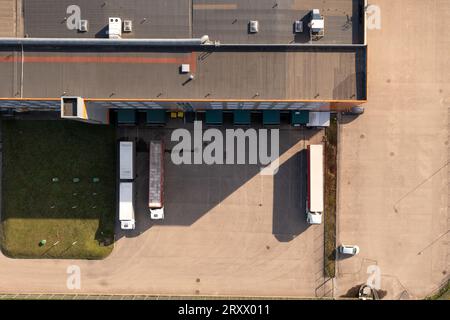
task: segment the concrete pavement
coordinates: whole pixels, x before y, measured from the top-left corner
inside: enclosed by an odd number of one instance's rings
[[[450,66],[447,54],[450,50],[450,39],[443,35],[449,32],[450,2],[443,0],[402,0],[396,1],[379,0],[370,3],[381,7],[381,30],[368,30],[369,90],[366,114],[356,119],[344,116],[340,132],[338,232],[338,243],[358,244],[362,250],[358,256],[338,262],[338,271],[336,296],[341,296],[354,286],[365,283],[369,276],[366,269],[371,265],[377,265],[381,272],[381,289],[387,291],[386,299],[422,298],[437,288],[448,275],[449,268],[448,175],[449,138],[448,133],[448,110],[450,106]]]
[[[119,130],[120,137],[138,138],[138,177],[136,182],[137,196],[137,231],[130,234],[117,232],[117,240],[112,255],[101,261],[47,260],[28,260],[8,259],[0,254],[0,293],[57,293],[187,295],[272,296],[308,297],[325,294],[323,271],[323,226],[307,226],[304,211],[304,179],[306,162],[301,153],[308,143],[319,143],[322,139],[323,131],[287,128],[291,129],[280,131],[281,142],[280,171],[275,177],[258,174],[259,168],[251,165],[231,165],[209,168],[205,165],[177,166],[170,163],[170,157],[166,155],[166,219],[162,222],[151,222],[145,207],[147,153],[139,148],[141,144],[156,135],[167,140],[169,129],[128,128]],[[68,275],[66,271],[69,265],[78,265],[81,270],[81,290],[69,290],[66,285]],[[170,149],[172,144],[167,144],[165,149]]]
[[[0,37],[19,37],[23,36],[23,21],[21,11],[22,13],[22,1],[16,0],[0,0]]]

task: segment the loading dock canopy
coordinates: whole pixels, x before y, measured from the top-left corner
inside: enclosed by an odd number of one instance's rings
[[[146,113],[146,123],[149,124],[165,124],[166,122],[166,111],[163,109],[156,109],[154,110],[147,110]]]
[[[128,124],[132,125],[136,124],[136,114],[135,110],[129,110],[124,109],[120,110],[117,110],[117,123],[120,124]]]
[[[330,125],[330,112],[310,112],[309,115],[309,120],[307,126],[310,127],[329,127]]]
[[[251,114],[249,110],[234,110],[233,113],[233,119],[234,125],[250,125],[251,123]]]
[[[264,110],[263,113],[263,125],[279,125],[280,123],[280,111],[278,110]]]
[[[207,110],[206,113],[206,124],[209,125],[221,125],[223,122],[223,115],[222,110]]]

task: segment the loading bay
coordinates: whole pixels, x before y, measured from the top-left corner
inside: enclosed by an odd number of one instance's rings
[[[77,294],[101,294],[106,292],[120,294],[254,296],[321,297],[331,292],[331,288],[324,284],[323,261],[323,225],[309,227],[306,222],[305,206],[306,198],[306,145],[322,142],[324,130],[295,128],[287,124],[280,127],[280,144],[279,172],[274,176],[260,174],[260,165],[176,165],[171,161],[170,152],[175,143],[169,139],[174,128],[186,128],[192,131],[192,124],[181,125],[178,121],[159,128],[139,126],[117,128],[117,139],[137,141],[136,163],[137,170],[136,187],[136,229],[131,232],[120,230],[120,223],[116,224],[115,246],[111,255],[104,260],[98,261],[45,260],[35,261],[19,261],[0,257],[0,263],[3,271],[14,267],[14,286],[9,288],[6,274],[0,275],[0,290],[5,293],[14,292],[40,293],[44,292],[75,293],[66,287],[66,267],[75,264],[81,268],[82,284]],[[162,139],[165,143],[165,220],[159,221],[150,219],[148,211],[148,144],[151,139]],[[37,268],[40,272],[38,277],[29,273],[30,268]],[[227,129],[225,124],[220,130]]]

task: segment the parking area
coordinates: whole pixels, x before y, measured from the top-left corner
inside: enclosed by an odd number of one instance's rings
[[[450,105],[450,71],[447,56],[441,53],[450,51],[450,40],[440,36],[436,30],[448,29],[447,22],[450,17],[450,4],[446,1],[414,1],[408,0],[394,1],[379,0],[374,3],[381,8],[381,30],[368,30],[369,52],[369,92],[365,115],[358,118],[344,117],[340,132],[339,163],[338,243],[359,244],[361,251],[358,257],[338,261],[337,296],[345,295],[350,289],[365,282],[369,278],[368,269],[370,265],[377,265],[381,272],[381,288],[389,299],[420,299],[433,292],[448,275],[449,268],[448,171],[448,109]]]
[[[23,35],[23,25],[22,27],[23,20],[20,14],[22,10],[22,2],[14,0],[0,0],[0,37],[19,37]]]
[[[326,287],[323,275],[323,226],[307,226],[305,215],[306,179],[306,156],[304,150],[309,143],[322,143],[323,130],[295,128],[289,125],[280,125],[280,146],[279,171],[275,176],[261,175],[259,165],[174,165],[170,158],[170,152],[175,143],[170,140],[173,129],[182,127],[192,131],[192,124],[183,124],[178,118],[164,127],[119,127],[117,138],[137,140],[136,219],[136,230],[129,232],[120,231],[117,224],[115,248],[109,257],[101,261],[41,260],[13,260],[0,256],[0,292],[44,292],[63,293],[74,292],[66,288],[67,266],[75,264],[81,268],[82,286],[78,293],[150,294],[183,295],[272,296],[308,297],[325,295]],[[147,208],[148,182],[148,142],[153,138],[163,139],[165,143],[165,219],[161,221],[151,221]],[[222,131],[230,127],[226,125],[218,128]]]

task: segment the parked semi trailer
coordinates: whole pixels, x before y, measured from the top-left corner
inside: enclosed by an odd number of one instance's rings
[[[126,180],[133,180],[135,177],[134,167],[135,157],[135,147],[133,141],[120,141],[119,146],[119,178],[121,181]]]
[[[121,230],[130,230],[135,229],[135,223],[134,200],[134,192],[133,188],[134,184],[133,182],[119,182],[119,217],[121,225]]]
[[[150,214],[151,219],[164,219],[164,149],[163,142],[159,140],[153,140],[150,142],[149,153],[149,198],[148,203]]]
[[[135,229],[134,197],[134,183],[133,181],[135,177],[135,145],[133,141],[120,141],[119,144],[119,218],[122,230],[130,230]]]
[[[306,208],[307,222],[310,224],[321,224],[324,208],[324,168],[323,149],[323,145],[309,145],[307,149],[307,197]]]

